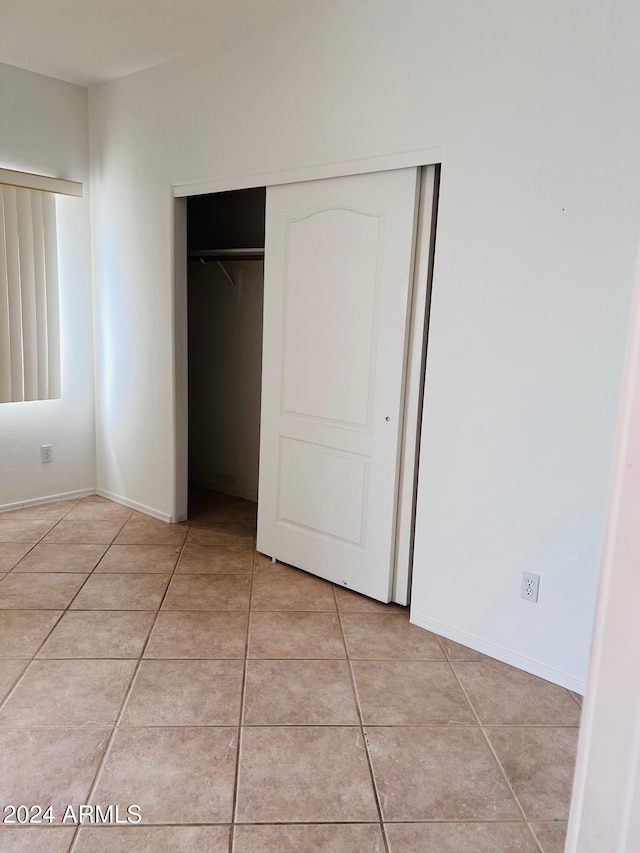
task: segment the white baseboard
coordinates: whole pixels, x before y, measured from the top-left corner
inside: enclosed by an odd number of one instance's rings
[[[412,609],[410,616],[411,623],[505,663],[583,695],[585,691],[585,680],[574,676],[522,655],[492,642],[460,630],[419,613]]]
[[[237,497],[256,503],[257,501],[257,494],[249,494],[241,490],[235,489],[226,485],[220,484],[202,477],[191,475],[190,474],[189,479],[190,482],[208,489]]]
[[[13,511],[30,507],[43,505],[68,500],[78,499],[96,494],[96,490],[92,488],[55,494],[33,499],[0,505],[0,512]]]
[[[95,493],[114,502],[142,513],[153,518],[160,520],[167,523],[172,523],[175,521],[172,516],[150,507],[128,499],[124,497],[103,489],[96,489]]]

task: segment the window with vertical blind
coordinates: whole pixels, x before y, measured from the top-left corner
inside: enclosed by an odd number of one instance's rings
[[[60,355],[55,197],[52,193],[0,184],[0,402],[13,402],[54,399],[60,397]]]

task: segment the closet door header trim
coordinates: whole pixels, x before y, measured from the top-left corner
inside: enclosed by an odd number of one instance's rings
[[[439,164],[442,160],[442,148],[429,148],[323,164],[316,164],[271,172],[221,177],[202,181],[173,184],[173,196],[177,198],[233,190],[301,182],[352,175]]]

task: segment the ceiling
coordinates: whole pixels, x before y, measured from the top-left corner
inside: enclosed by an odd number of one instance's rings
[[[72,82],[86,84],[111,79],[213,46],[220,46],[238,35],[312,9],[327,5],[335,0],[52,0],[0,0],[0,61]]]

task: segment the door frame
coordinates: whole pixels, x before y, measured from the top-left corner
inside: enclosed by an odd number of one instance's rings
[[[421,168],[419,179],[417,219],[414,240],[414,258],[413,279],[410,290],[410,302],[406,346],[399,469],[397,489],[397,504],[392,601],[402,605],[409,605],[412,568],[418,481],[419,458],[429,321],[436,233],[440,175],[440,166]]]
[[[329,163],[314,164],[270,172],[218,177],[172,184],[173,205],[171,210],[173,229],[173,309],[172,348],[173,381],[174,453],[172,463],[173,521],[186,520],[188,512],[188,380],[187,239],[187,198],[196,195],[293,183],[415,167],[442,166],[444,153],[440,147],[427,148]],[[413,443],[416,437],[419,443],[419,426],[416,421],[416,430],[409,429],[409,444],[405,447],[406,431],[403,424],[398,486],[398,508],[396,521],[396,567],[393,584],[393,600],[408,602],[412,558],[415,503],[415,484],[417,480],[418,449]],[[408,335],[405,381],[411,377],[405,388],[405,412],[421,414],[427,314],[419,349],[416,344],[413,324]],[[431,285],[431,270],[428,284],[421,294],[414,277],[411,323],[415,320],[416,297],[425,300]],[[397,563],[398,554],[402,560],[401,566]]]

